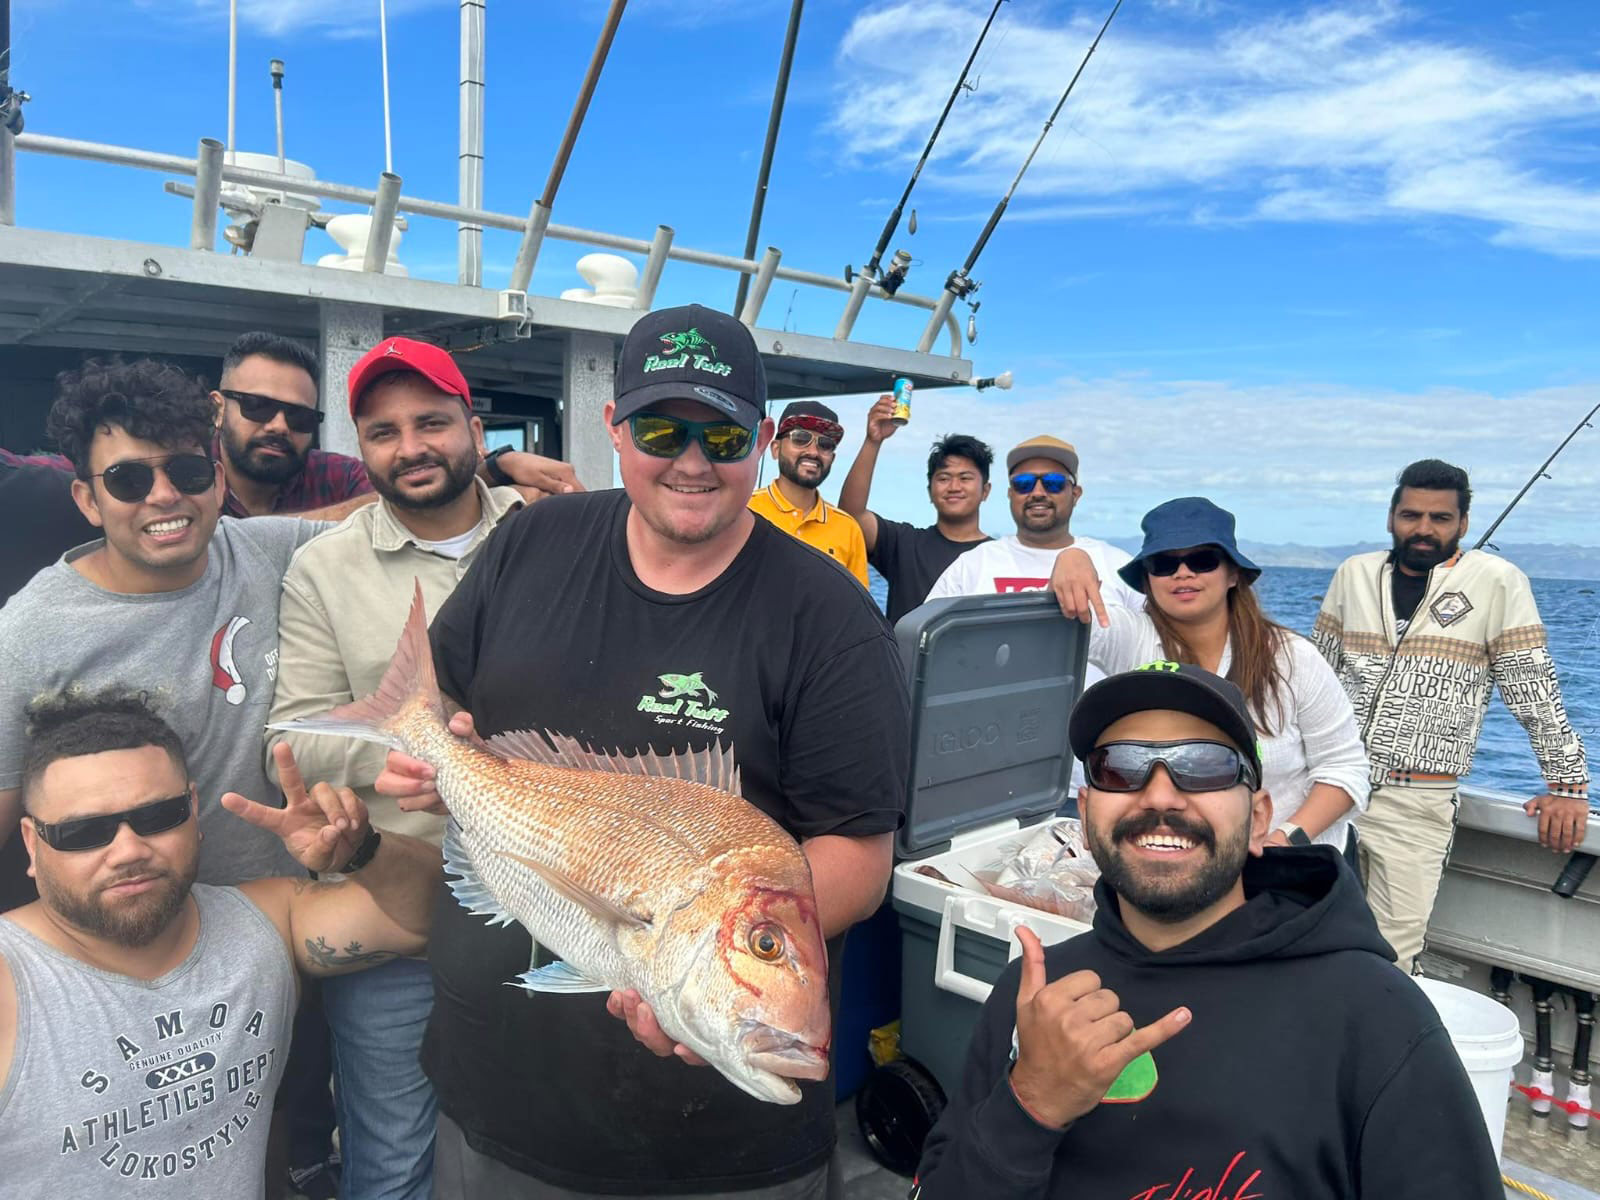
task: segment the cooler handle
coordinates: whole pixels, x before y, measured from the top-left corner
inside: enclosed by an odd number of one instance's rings
[[[944,902],[936,951],[934,982],[936,987],[980,1004],[986,1001],[992,991],[992,985],[956,970],[954,963],[956,928],[962,928],[1004,941],[1008,950],[1008,961],[1020,957],[1020,945],[1014,937],[1017,927],[1029,924],[1028,918],[1011,907],[983,897],[947,895]]]

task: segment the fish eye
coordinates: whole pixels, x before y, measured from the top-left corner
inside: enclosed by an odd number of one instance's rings
[[[774,961],[782,955],[784,947],[782,937],[769,926],[762,925],[752,929],[748,935],[747,942],[750,952],[760,960],[768,962]]]

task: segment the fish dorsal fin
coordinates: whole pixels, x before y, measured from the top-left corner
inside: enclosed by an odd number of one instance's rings
[[[559,869],[524,856],[508,851],[499,851],[501,856],[529,868],[542,878],[549,886],[569,900],[587,909],[600,919],[637,928],[647,928],[651,923],[651,916],[632,911],[585,888]]]
[[[662,778],[673,778],[706,784],[734,795],[740,795],[740,775],[733,749],[716,744],[704,750],[661,754],[653,750],[634,755],[590,750],[573,738],[563,735],[520,730],[498,734],[487,739],[487,745],[494,752],[508,758],[522,758],[545,765]]]

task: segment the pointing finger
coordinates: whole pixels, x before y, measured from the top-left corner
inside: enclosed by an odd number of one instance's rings
[[[279,782],[286,799],[286,807],[292,807],[305,797],[306,790],[303,778],[288,741],[279,741],[273,746],[272,751],[279,778]]]
[[[277,834],[286,818],[285,810],[256,803],[236,792],[226,792],[219,801],[225,809],[253,825]]]

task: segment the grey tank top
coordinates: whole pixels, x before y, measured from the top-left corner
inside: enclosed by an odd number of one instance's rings
[[[196,884],[192,892],[200,913],[195,948],[178,968],[149,982],[108,973],[64,954],[0,917],[0,953],[10,967],[19,1001],[13,1065],[0,1090],[0,1185],[6,1196],[199,1200],[247,1200],[264,1196],[264,1166],[273,1101],[286,1057],[296,1001],[295,971],[282,937],[270,920],[238,890]]]

